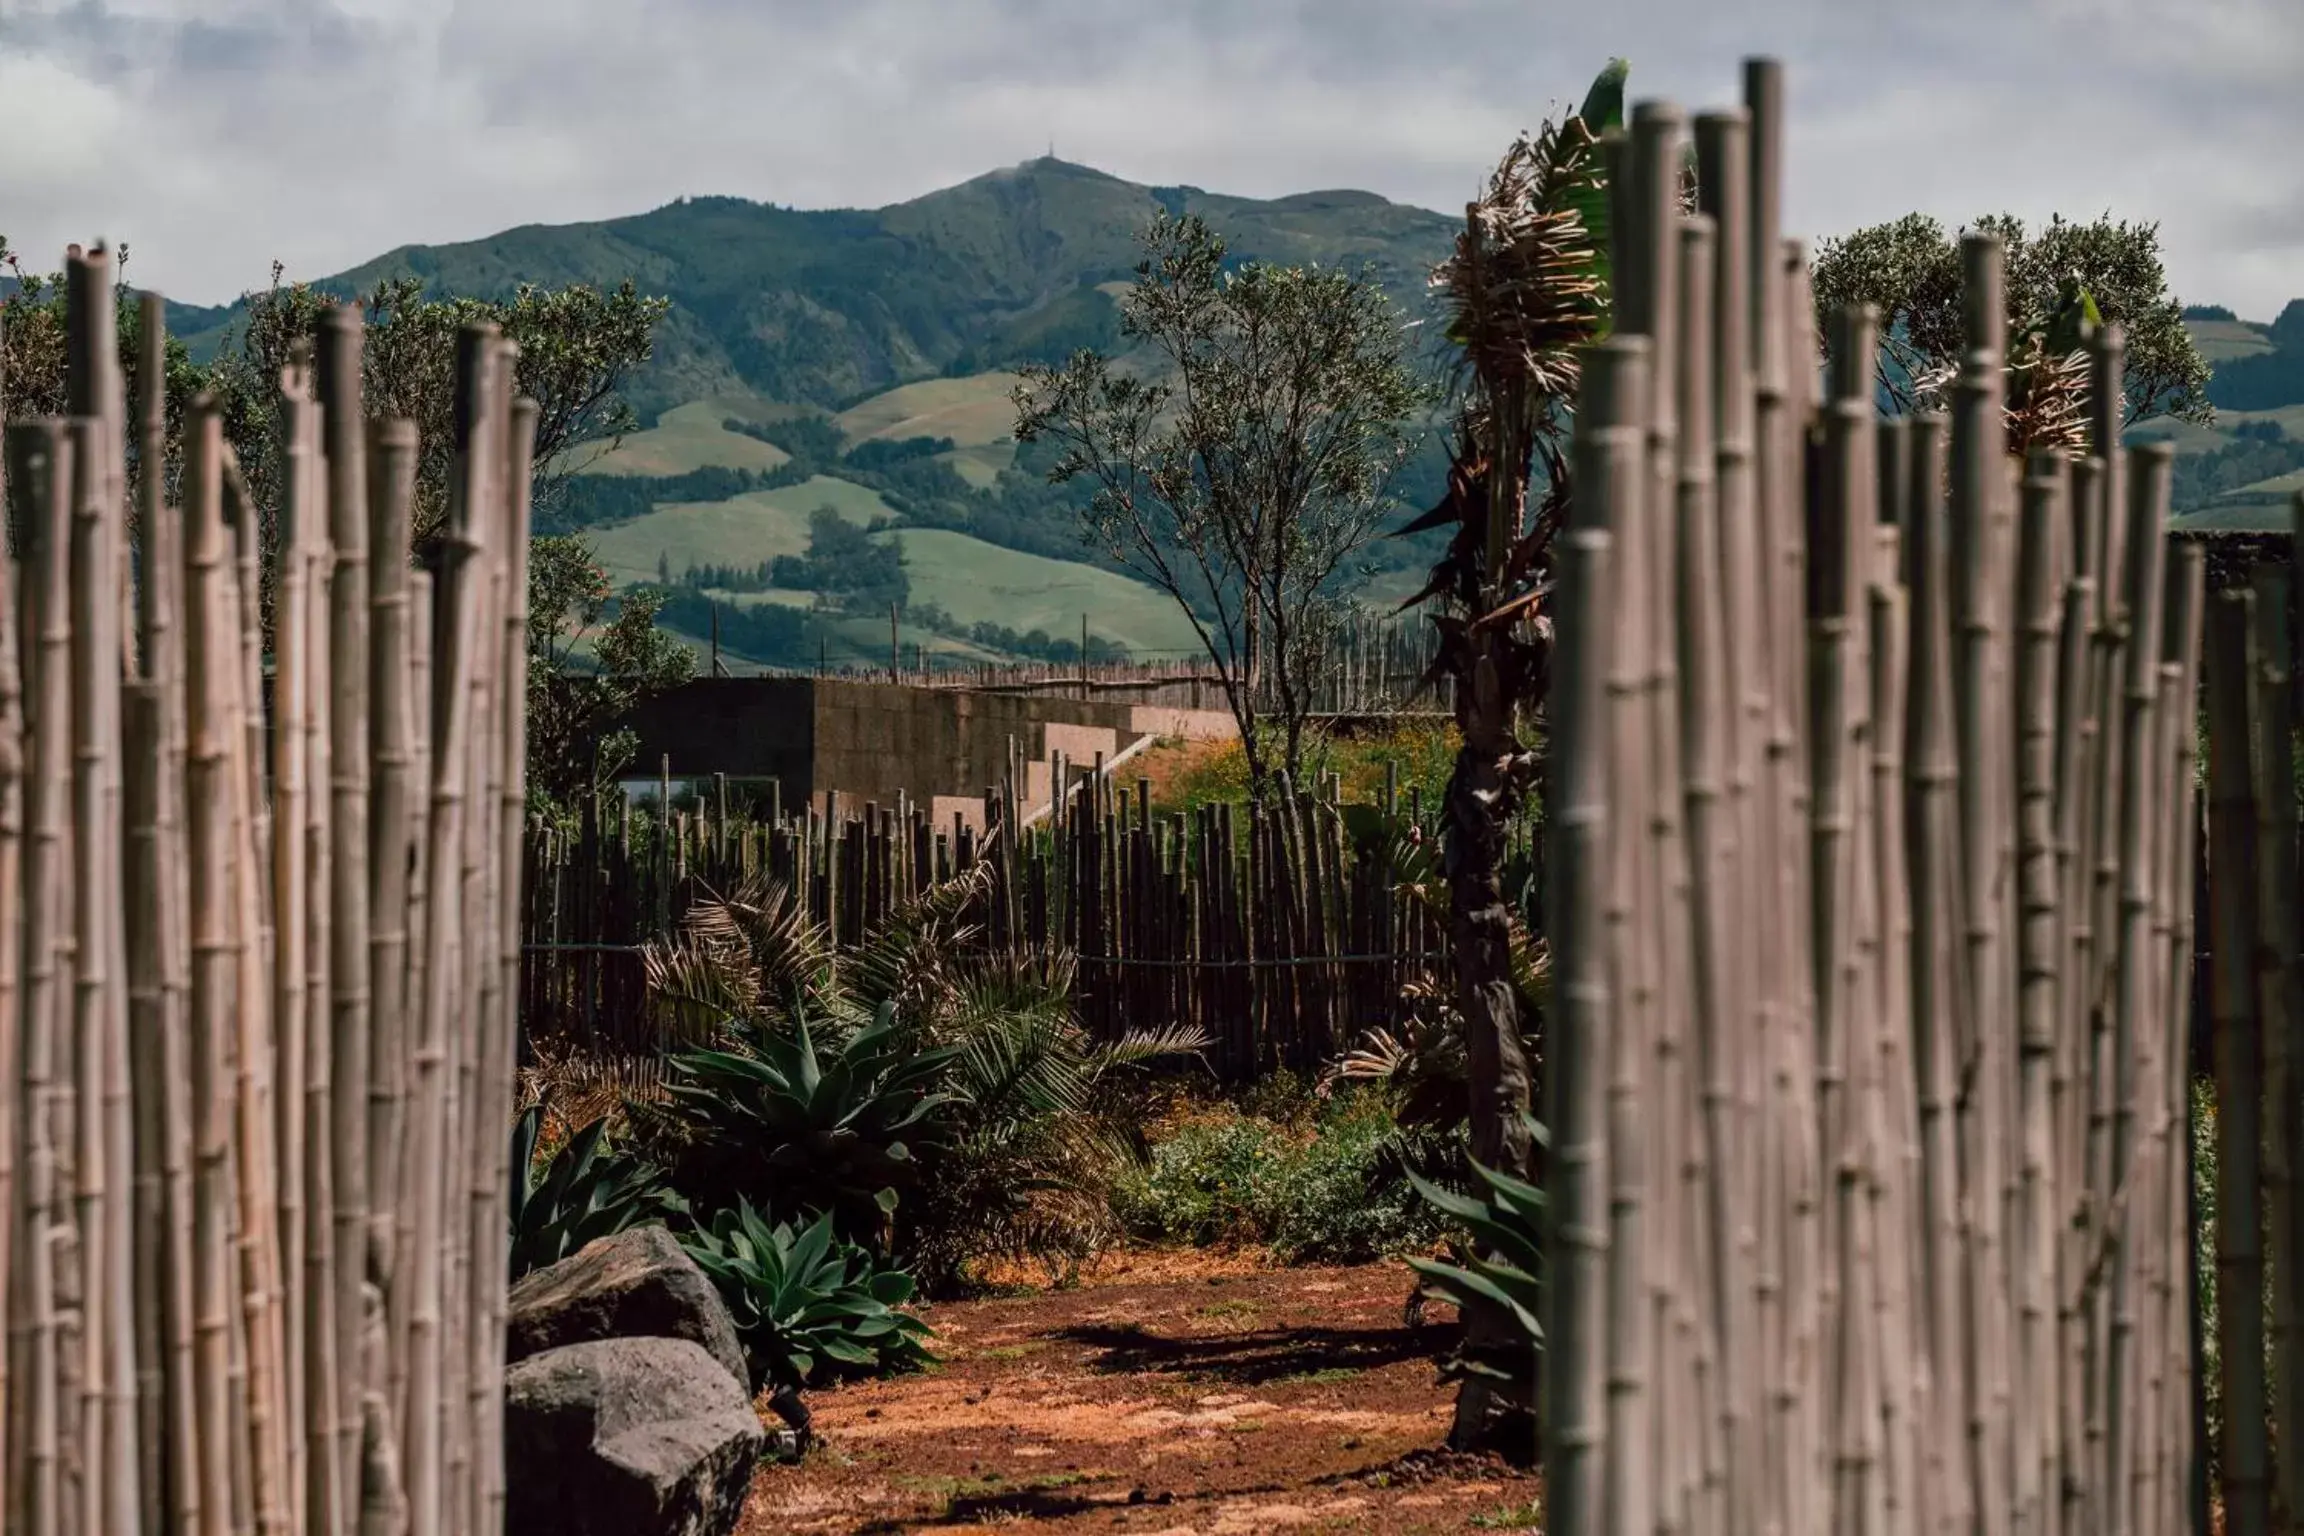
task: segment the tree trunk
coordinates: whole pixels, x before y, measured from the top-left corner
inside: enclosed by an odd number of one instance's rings
[[[1526,1118],[1531,1102],[1531,1072],[1521,1036],[1510,962],[1510,913],[1501,882],[1507,823],[1520,798],[1525,754],[1511,731],[1511,706],[1499,696],[1493,665],[1479,653],[1458,711],[1464,736],[1444,798],[1443,871],[1450,890],[1452,943],[1459,1009],[1466,1033],[1471,1152],[1482,1165],[1523,1178],[1531,1177],[1532,1144]],[[1512,1456],[1533,1458],[1536,1438],[1512,1428],[1534,1405],[1510,1403],[1490,1382],[1472,1377],[1461,1387],[1449,1443],[1460,1450],[1492,1445]],[[1468,1351],[1512,1338],[1510,1321],[1492,1307],[1467,1307],[1463,1314]]]

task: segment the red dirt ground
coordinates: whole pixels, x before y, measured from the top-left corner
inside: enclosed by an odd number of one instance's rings
[[[752,1487],[741,1536],[793,1532],[881,1536],[991,1526],[1027,1532],[1124,1532],[1136,1536],[1258,1536],[1262,1533],[1532,1531],[1537,1480],[1496,1460],[1443,1452],[1453,1388],[1437,1380],[1433,1362],[1453,1332],[1442,1306],[1420,1330],[1402,1325],[1409,1277],[1402,1265],[1272,1270],[1245,1260],[1201,1255],[1134,1255],[1102,1264],[1075,1289],[930,1307],[944,1364],[933,1372],[811,1394],[820,1445],[800,1466],[763,1466]]]

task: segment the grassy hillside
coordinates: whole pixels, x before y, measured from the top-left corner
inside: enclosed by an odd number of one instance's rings
[[[612,450],[585,465],[586,472],[651,477],[676,476],[707,467],[768,471],[790,461],[789,453],[759,438],[727,430],[723,423],[733,413],[727,404],[716,399],[684,404],[662,414],[654,427],[626,435]]]
[[[801,555],[807,548],[809,513],[827,505],[858,526],[893,513],[872,490],[840,480],[817,476],[799,485],[751,492],[717,502],[662,504],[644,517],[586,533],[600,561],[616,584],[655,583],[666,568],[675,579],[691,566],[717,565],[751,567],[780,555]]]
[[[1021,632],[1040,630],[1057,639],[1076,637],[1084,614],[1094,635],[1116,641],[1138,656],[1197,653],[1198,641],[1189,623],[1169,597],[1129,577],[1076,562],[1050,559],[999,547],[961,533],[937,529],[901,529],[884,536],[898,541],[905,552],[914,603],[938,605],[962,624],[991,623]]]
[[[949,438],[958,449],[978,449],[1007,442],[1016,416],[1010,397],[1018,376],[1004,371],[962,377],[927,380],[899,387],[863,401],[833,418],[852,445],[874,439],[897,440],[919,437]]]

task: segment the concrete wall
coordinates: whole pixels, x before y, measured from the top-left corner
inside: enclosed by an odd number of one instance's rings
[[[628,720],[641,739],[634,773],[652,777],[665,753],[674,779],[704,778],[719,772],[734,778],[775,779],[787,805],[834,790],[843,798],[893,805],[899,793],[948,820],[954,812],[981,826],[983,791],[1004,777],[1011,739],[1027,760],[1027,808],[1044,803],[1048,792],[1047,758],[1055,750],[1086,767],[1100,753],[1108,759],[1146,735],[1229,736],[1230,715],[1123,701],[992,693],[805,678],[702,678],[644,703]]]

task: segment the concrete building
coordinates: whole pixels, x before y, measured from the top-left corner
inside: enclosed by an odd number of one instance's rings
[[[628,720],[640,739],[635,769],[658,770],[665,762],[676,786],[723,775],[758,798],[772,785],[786,807],[836,792],[842,803],[929,804],[940,822],[955,816],[981,829],[985,790],[1001,782],[1013,749],[1027,765],[1023,790],[1027,816],[1046,807],[1050,796],[1051,759],[1058,754],[1086,769],[1100,754],[1109,765],[1163,738],[1225,739],[1237,733],[1226,711],[1098,698],[1071,698],[819,678],[700,678],[643,703]],[[653,793],[659,775],[652,771],[627,783],[636,793]]]

